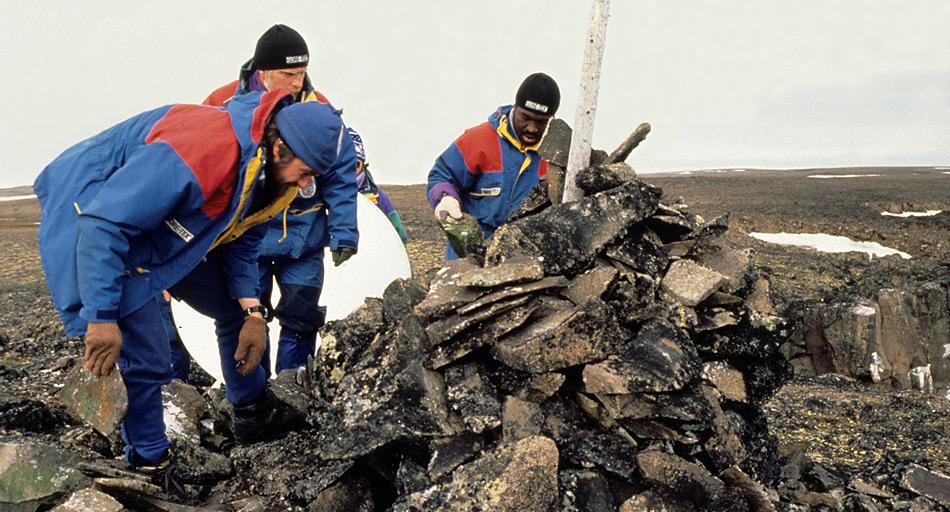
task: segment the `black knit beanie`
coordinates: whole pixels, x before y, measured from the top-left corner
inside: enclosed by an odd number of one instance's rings
[[[309,55],[306,43],[300,34],[292,28],[282,24],[277,24],[266,31],[258,40],[254,56],[254,63],[257,70],[268,70],[308,66]]]
[[[534,112],[547,115],[554,115],[559,107],[560,97],[559,89],[553,78],[546,74],[540,72],[531,74],[523,81],[518,90],[516,96],[516,105]]]

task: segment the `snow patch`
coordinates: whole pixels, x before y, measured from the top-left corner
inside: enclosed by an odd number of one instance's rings
[[[938,214],[942,212],[942,210],[928,210],[921,212],[905,212],[898,214],[887,212],[881,212],[881,216],[900,217],[922,217],[933,216]]]
[[[950,344],[945,344],[942,346],[943,350],[942,358],[945,359],[950,359]]]
[[[875,242],[857,242],[846,237],[819,233],[762,233],[754,232],[749,234],[752,237],[766,242],[778,244],[812,248],[820,252],[834,253],[853,252],[865,252],[871,257],[877,256],[879,257],[897,254],[904,259],[910,259],[911,255],[901,251],[883,246]]]
[[[875,308],[869,306],[863,305],[857,305],[851,310],[855,315],[862,316],[873,316],[876,312]]]
[[[834,175],[818,174],[816,175],[811,175],[807,176],[808,178],[825,179],[846,178],[869,177],[875,177],[882,176],[879,174],[860,174],[838,175]]]
[[[12,196],[0,197],[0,202],[13,201],[31,199],[38,197],[34,194],[29,194],[27,195],[20,195]]]

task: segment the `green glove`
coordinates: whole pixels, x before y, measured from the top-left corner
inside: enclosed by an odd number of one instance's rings
[[[339,266],[350,258],[357,253],[357,249],[348,247],[340,247],[335,250],[331,251],[334,266]]]
[[[459,257],[464,257],[472,253],[474,247],[482,244],[483,240],[483,235],[478,221],[470,215],[466,214],[462,214],[461,219],[457,220],[448,216],[438,222],[444,232],[452,248]]]
[[[387,216],[393,226],[397,232],[404,246],[408,246],[408,236],[405,228],[397,211],[393,210]]]

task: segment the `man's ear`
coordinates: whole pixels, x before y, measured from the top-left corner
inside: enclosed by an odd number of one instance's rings
[[[280,153],[279,149],[280,145],[280,141],[276,139],[270,149],[272,158],[274,162],[280,162]]]

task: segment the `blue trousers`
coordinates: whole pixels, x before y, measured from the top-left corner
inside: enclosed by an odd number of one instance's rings
[[[261,301],[272,310],[280,325],[277,356],[275,368],[278,373],[285,369],[299,367],[305,365],[308,357],[314,353],[316,342],[316,331],[324,324],[327,308],[317,305],[322,291],[324,271],[323,262],[324,252],[320,250],[295,258],[283,256],[277,257],[260,257],[259,264],[262,294]],[[275,277],[282,296],[275,307],[271,306],[271,294]]]
[[[171,444],[165,432],[161,392],[161,387],[173,378],[169,341],[173,338],[165,311],[167,304],[160,295],[144,306],[119,320],[119,326],[123,336],[123,343],[119,360],[119,368],[127,389],[129,404],[123,426],[123,435],[127,443],[126,456],[131,459],[132,449],[141,459],[154,462],[164,457]],[[238,302],[230,297],[225,284],[226,279],[213,257],[209,257],[169,291],[199,312],[215,319],[215,329],[222,371],[226,385],[226,397],[232,404],[241,405],[251,402],[263,391],[266,384],[265,369],[260,365],[247,377],[236,372],[234,356],[244,318],[243,311]]]

